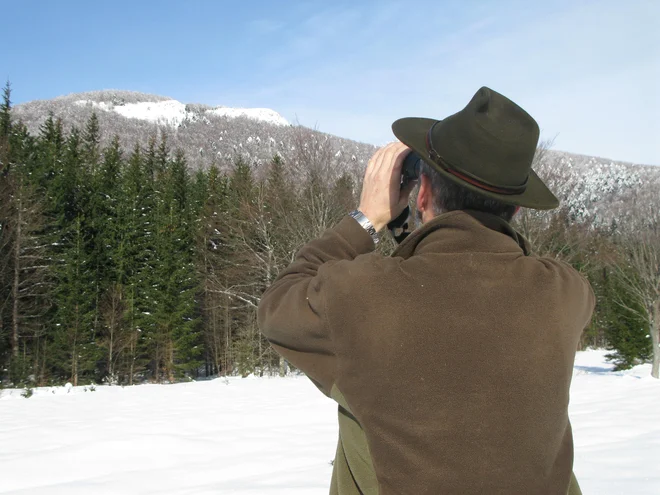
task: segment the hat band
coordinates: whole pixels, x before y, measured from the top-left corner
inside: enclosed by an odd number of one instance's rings
[[[496,186],[483,181],[466,172],[460,172],[454,168],[434,149],[432,141],[432,132],[434,128],[440,121],[436,121],[429,130],[426,137],[426,145],[429,155],[443,170],[468,183],[474,186],[487,191],[505,195],[514,195],[523,193],[526,189],[529,177],[528,175],[523,184],[516,186]]]

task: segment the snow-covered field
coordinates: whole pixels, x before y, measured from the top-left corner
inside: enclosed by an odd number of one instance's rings
[[[327,494],[336,439],[336,416],[334,403],[320,394],[306,378],[234,378],[173,385],[144,385],[132,387],[97,387],[95,391],[78,388],[37,389],[31,399],[22,398],[20,390],[5,390],[0,397],[0,493],[40,495],[65,494],[69,495],[144,494],[173,495],[232,494],[297,495]],[[650,366],[640,366],[627,372],[613,373],[603,359],[604,351],[578,352],[573,383],[570,410],[576,446],[575,471],[585,494],[660,495],[660,381],[650,378]]]

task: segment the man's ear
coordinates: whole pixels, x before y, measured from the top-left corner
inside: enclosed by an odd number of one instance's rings
[[[430,207],[431,195],[431,186],[430,179],[426,175],[422,174],[420,176],[420,186],[416,202],[416,207],[417,211],[422,212],[426,211]]]

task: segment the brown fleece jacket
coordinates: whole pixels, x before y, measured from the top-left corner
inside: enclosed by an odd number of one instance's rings
[[[352,217],[348,217],[300,249],[295,260],[262,296],[258,314],[258,325],[277,351],[308,375],[322,391],[340,403],[340,443],[333,482],[333,493],[424,494],[567,494],[572,469],[573,443],[567,408],[574,358],[580,335],[591,318],[595,300],[588,282],[565,262],[530,255],[526,241],[504,221],[492,215],[471,211],[457,211],[440,215],[411,234],[389,258],[373,252],[374,242]],[[352,435],[367,438],[363,449]]]

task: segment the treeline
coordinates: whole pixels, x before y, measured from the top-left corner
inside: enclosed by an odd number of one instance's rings
[[[285,373],[288,366],[273,351],[257,329],[256,310],[262,292],[292,260],[299,246],[319,235],[357,205],[359,186],[351,175],[332,172],[325,151],[312,142],[298,142],[296,158],[286,162],[276,155],[262,174],[238,156],[233,163],[211,163],[207,169],[190,172],[183,151],[170,149],[166,135],[153,136],[146,145],[123,149],[117,136],[103,148],[98,120],[94,114],[82,129],[64,129],[61,121],[50,115],[36,135],[30,135],[22,124],[12,119],[8,85],[0,109],[0,372],[3,386],[33,386],[70,381],[74,385],[93,382],[131,384],[146,381],[171,381],[222,374]],[[610,345],[618,348],[616,356],[623,367],[651,357],[650,331],[655,323],[638,284],[644,273],[634,263],[636,252],[614,226],[599,230],[576,224],[560,210],[551,214],[523,213],[518,224],[544,254],[568,260],[591,279],[599,299],[598,313],[583,339],[583,345]],[[395,245],[388,236],[377,248],[387,255]]]
[[[49,116],[37,137],[29,135],[20,122],[12,122],[8,89],[2,106],[0,194],[0,359],[4,384],[86,383],[103,381],[129,384],[144,380],[165,381],[227,373],[245,374],[284,367],[257,330],[256,307],[263,290],[291,260],[296,246],[327,228],[354,204],[354,182],[346,175],[329,184],[313,169],[296,188],[281,159],[274,157],[265,176],[258,179],[249,164],[239,159],[223,174],[218,163],[205,170],[191,173],[181,150],[170,151],[165,135],[152,138],[144,149],[138,145],[126,152],[115,138],[104,150],[99,148],[101,130],[94,115],[82,130],[64,131],[61,121]]]

